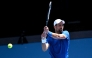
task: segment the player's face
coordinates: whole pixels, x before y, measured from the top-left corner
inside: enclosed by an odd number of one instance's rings
[[[61,22],[55,26],[55,31],[59,33],[61,33],[63,31],[63,27],[64,27],[62,22]]]

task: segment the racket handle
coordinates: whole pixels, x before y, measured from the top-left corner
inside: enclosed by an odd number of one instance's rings
[[[48,21],[46,21],[46,27],[48,25]]]

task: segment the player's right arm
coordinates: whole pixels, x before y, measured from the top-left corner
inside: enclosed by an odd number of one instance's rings
[[[41,35],[42,47],[42,49],[44,52],[48,50],[47,49],[49,48],[49,43],[46,42],[47,39],[46,38],[47,35],[44,31]]]
[[[49,43],[42,43],[42,49],[44,52],[48,50],[47,49],[49,48]]]

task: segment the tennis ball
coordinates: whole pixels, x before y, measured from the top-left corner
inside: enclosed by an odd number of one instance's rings
[[[10,49],[14,46],[10,43],[8,45],[9,50]]]

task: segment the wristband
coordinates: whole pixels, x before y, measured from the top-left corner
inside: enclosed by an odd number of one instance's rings
[[[48,31],[48,35],[51,37],[52,36],[52,32]]]
[[[43,38],[41,39],[42,43],[46,43],[46,38]]]

